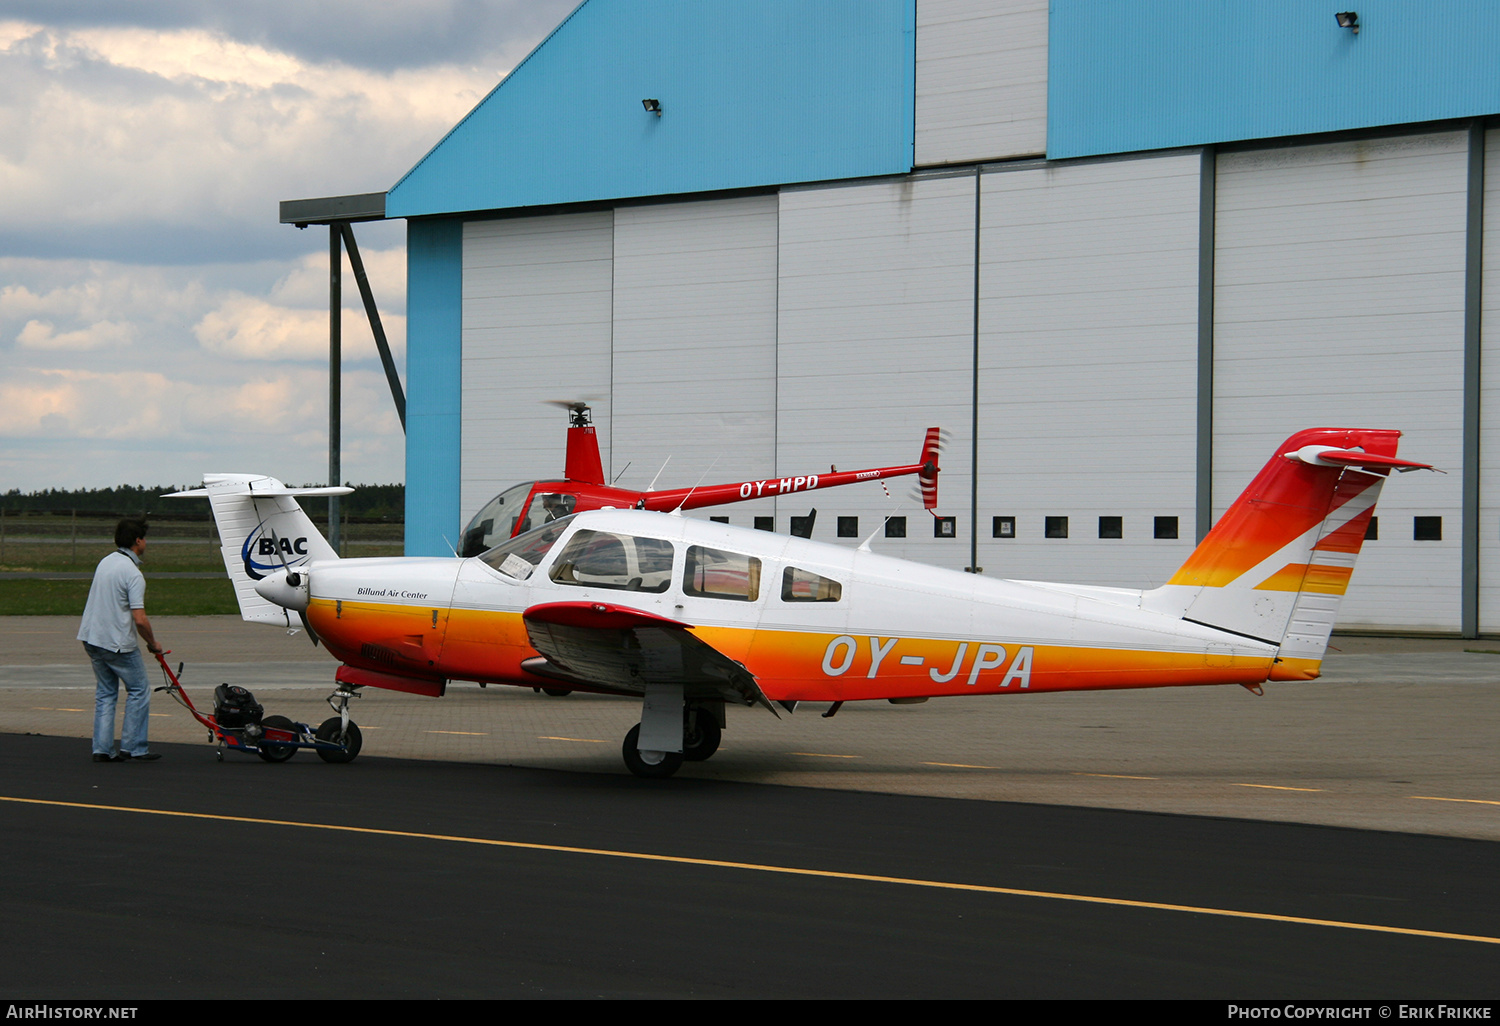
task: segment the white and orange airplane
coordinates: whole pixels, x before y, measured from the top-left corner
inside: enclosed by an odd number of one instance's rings
[[[441,696],[449,680],[567,688],[642,698],[641,720],[623,740],[624,762],[638,776],[669,777],[686,760],[706,760],[717,750],[728,704],[792,711],[798,703],[846,701],[1235,683],[1256,691],[1263,682],[1314,679],[1382,486],[1389,472],[1431,468],[1395,457],[1399,431],[1317,428],[1290,437],[1167,584],[1149,591],[995,579],[884,557],[862,546],[851,548],[656,512],[608,508],[574,514],[503,542],[476,557],[339,559],[294,500],[331,489],[291,489],[268,477],[209,474],[204,488],[180,494],[210,498],[244,619],[307,629],[340,661],[332,701],[348,730],[348,699],[363,686]],[[256,581],[246,571],[255,555],[283,567]]]

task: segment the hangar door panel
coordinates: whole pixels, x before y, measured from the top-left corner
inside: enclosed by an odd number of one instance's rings
[[[858,484],[777,502],[779,530],[787,530],[788,518],[818,508],[814,538],[856,545],[859,538],[837,538],[838,517],[857,517],[859,534],[870,535],[890,513],[906,517],[906,539],[875,538],[875,552],[959,569],[968,564],[970,428],[973,294],[974,178],[965,176],[782,191],[780,203],[777,472],[784,475],[821,471],[833,464],[844,470],[917,462],[925,428],[937,424],[952,432],[952,444],[944,451],[938,514],[958,516],[956,538],[935,539],[933,519],[916,500],[894,509],[916,485],[913,477],[893,480],[889,501],[878,483]]]
[[[1194,517],[1200,154],[1194,152],[987,174],[983,178],[981,259],[979,464],[980,564],[988,575],[1143,588],[1163,583],[1192,550]],[[1015,538],[994,538],[995,516],[1015,517]],[[1157,537],[1157,517],[1176,518],[1177,537]]]
[[[1461,132],[1219,154],[1216,217],[1214,507],[1221,514],[1278,444],[1296,429],[1311,426],[1391,427],[1403,430],[1402,454],[1455,471],[1461,468],[1466,142]],[[1379,539],[1365,545],[1340,612],[1341,626],[1459,629],[1461,473],[1394,477],[1386,486],[1377,509]],[[1442,540],[1414,541],[1415,516],[1442,516]]]
[[[1043,154],[1046,150],[1048,5],[1044,0],[924,0],[917,5],[915,150],[917,166]]]
[[[775,473],[777,196],[768,195],[706,201],[621,207],[615,213],[612,387],[614,474],[623,487],[645,488],[670,457],[656,487],[671,488],[768,477]],[[733,523],[751,527],[751,516],[774,513],[770,499],[696,512],[697,516],[728,515]]]
[[[606,468],[610,458],[610,343],[613,213],[607,211],[465,223],[463,264],[462,515],[464,522],[504,487],[526,480],[563,476],[567,419],[563,411],[543,404],[542,400],[590,399]]]

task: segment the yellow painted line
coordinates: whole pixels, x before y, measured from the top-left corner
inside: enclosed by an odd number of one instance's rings
[[[443,734],[463,736],[489,736],[487,732],[466,732],[438,730],[428,730],[424,733],[435,734]]]
[[[1155,777],[1128,775],[1076,772],[1072,775],[1112,779],[1152,780],[1160,779]]]
[[[986,769],[990,770],[997,769],[998,767],[977,765],[934,762],[924,762],[923,765],[953,768],[963,768]]]
[[[801,756],[831,758],[846,759],[857,759],[862,757],[855,755],[848,755],[821,753],[793,752],[788,754]]]
[[[1500,945],[1500,937],[1456,933],[1177,904],[911,878],[907,878],[657,854],[362,827],[213,814],[0,796],[0,801],[20,804],[151,815],[209,821],[286,827],[467,844],[491,847],[582,855],[859,882],[876,883],[1142,909],[1335,928],[1418,937]]]
[[[1494,800],[1468,799],[1425,796],[1410,796],[1415,800],[1426,800],[1493,805],[1500,805],[1500,801]]]
[[[538,739],[586,743],[611,743],[607,740],[599,739],[583,739],[567,737],[553,736],[538,736]]]
[[[89,710],[81,708],[45,707],[32,707],[33,711],[52,711],[75,712],[85,712]]]
[[[1323,789],[1282,786],[1261,784],[1245,783],[1234,783],[1233,786],[1238,786],[1289,791],[1306,792],[1321,792]]]

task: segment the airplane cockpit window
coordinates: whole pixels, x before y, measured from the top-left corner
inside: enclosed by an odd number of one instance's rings
[[[492,546],[512,537],[515,532],[516,521],[535,482],[526,482],[507,489],[484,505],[464,530],[462,549],[458,554],[464,557],[479,555]],[[529,523],[522,531],[531,529]]]
[[[842,587],[840,583],[805,570],[789,566],[783,572],[781,595],[782,600],[788,602],[836,602],[841,599]]]
[[[689,546],[683,582],[683,590],[687,595],[692,596],[744,601],[758,600],[761,571],[761,562],[757,557],[699,546]]]
[[[557,521],[504,542],[482,553],[479,558],[494,569],[517,580],[526,580],[570,524],[565,518]]]
[[[668,589],[671,577],[673,548],[670,542],[659,539],[617,534],[584,529],[577,532],[554,563],[549,576],[555,582],[564,585],[659,593]]]

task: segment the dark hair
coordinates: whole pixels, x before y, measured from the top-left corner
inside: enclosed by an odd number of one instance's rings
[[[114,539],[118,548],[130,549],[138,539],[145,537],[148,531],[148,525],[143,519],[133,518],[128,518],[120,521],[116,527]]]

